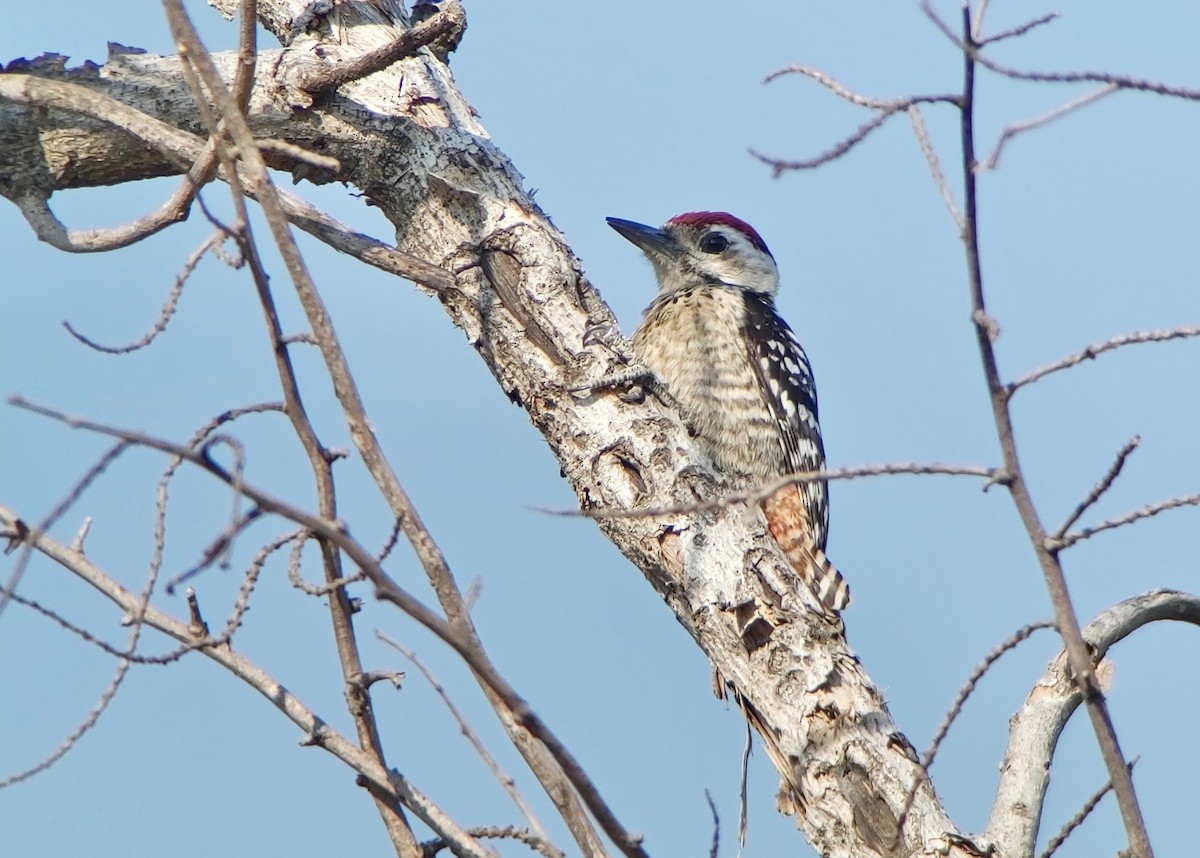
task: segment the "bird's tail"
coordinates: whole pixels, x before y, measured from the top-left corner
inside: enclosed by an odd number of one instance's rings
[[[813,595],[828,609],[839,612],[850,604],[850,590],[845,579],[813,540],[811,527],[799,486],[789,484],[761,503],[771,535],[783,551],[789,562]]]

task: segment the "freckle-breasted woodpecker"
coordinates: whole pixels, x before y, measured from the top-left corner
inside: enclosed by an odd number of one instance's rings
[[[773,306],[780,280],[775,260],[759,234],[745,222],[724,212],[691,212],[672,218],[660,229],[612,217],[607,223],[644,252],[653,266],[660,288],[633,337],[634,351],[677,402],[698,442],[724,474],[759,487],[787,474],[824,469],[825,461],[813,374],[803,347]],[[761,504],[770,532],[808,588],[828,609],[841,610],[850,603],[848,584],[825,556],[829,519],[826,482],[818,481],[785,486]]]

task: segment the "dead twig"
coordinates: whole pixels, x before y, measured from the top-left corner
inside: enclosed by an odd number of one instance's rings
[[[486,826],[467,829],[467,834],[480,839],[511,839],[523,843],[535,852],[548,858],[564,858],[564,853],[547,840],[531,831],[513,826]],[[431,858],[450,845],[443,837],[420,843],[423,858]]]
[[[934,182],[946,206],[960,233],[964,226],[962,214],[955,201],[953,193],[941,169],[939,158],[929,138],[921,112],[915,104],[908,108],[908,112],[917,141],[929,167]]]
[[[1067,533],[1060,538],[1052,539],[1048,538],[1047,543],[1055,552],[1060,551],[1099,533],[1131,524],[1144,519],[1152,517],[1169,510],[1187,506],[1200,506],[1200,494],[1192,494],[1172,498],[1145,506],[1139,509],[1118,517],[1104,521],[1099,524]]]
[[[449,817],[403,775],[380,764],[354,742],[328,725],[328,720],[319,717],[261,667],[229,647],[201,645],[198,650],[256,690],[307,735],[314,737],[314,743],[341,760],[377,788],[408,807],[432,829],[457,845],[468,858],[494,858],[491,853],[479,846]],[[144,609],[144,624],[186,644],[195,642],[189,626],[152,606],[114,580],[82,554],[67,547],[46,535],[24,529],[23,541],[91,586],[128,615]],[[0,505],[0,527],[19,531],[21,519],[14,511]]]
[[[1063,104],[1056,108],[1031,119],[1011,124],[1004,128],[989,158],[984,162],[977,166],[977,170],[993,170],[997,168],[1001,153],[1008,141],[1022,133],[1029,131],[1050,123],[1097,101],[1119,90],[1115,84],[1108,84],[1100,88]]]
[[[976,23],[973,27],[973,39],[977,47],[981,47],[1008,39],[1022,36],[1037,28],[1053,22],[1062,16],[1057,12],[1050,12],[1025,23],[999,32],[984,38],[979,38],[978,32],[981,21],[981,16],[977,16]]]
[[[1112,789],[1112,782],[1110,780],[1087,799],[1081,808],[1048,843],[1046,848],[1041,854],[1040,858],[1050,858],[1066,840],[1086,819],[1099,803]],[[1131,774],[1141,757],[1135,757],[1129,761],[1127,768]]]
[[[709,511],[717,511],[735,506],[756,504],[771,497],[786,485],[890,475],[938,475],[982,477],[990,483],[1003,482],[1003,474],[999,469],[972,465],[950,465],[939,463],[890,463],[815,471],[787,475],[744,492],[731,493],[720,499],[666,507],[634,509],[603,509],[569,510],[534,507],[537,511],[556,516],[612,519],[686,515]]]
[[[716,806],[708,790],[704,789],[704,795],[712,816],[713,822],[713,837],[710,849],[709,858],[718,858],[720,841],[720,820]]]
[[[107,229],[69,230],[50,209],[47,195],[37,192],[30,192],[15,199],[16,204],[37,237],[59,250],[74,253],[106,252],[131,245],[187,218],[192,204],[201,188],[215,177],[216,150],[210,145],[202,150],[187,172],[184,180],[173,194],[157,209],[127,224]]]
[[[1140,442],[1140,437],[1135,435],[1119,451],[1113,463],[1099,482],[1095,484],[1088,494],[1076,507],[1071,514],[1055,533],[1051,541],[1059,541],[1089,508],[1096,503],[1099,499],[1111,486],[1120,473],[1126,460],[1138,446]]]
[[[13,541],[4,553],[13,550],[18,544],[22,545],[21,551],[16,560],[7,580],[0,591],[0,615],[9,604],[9,594],[16,592],[31,554],[30,539],[47,531],[62,517],[87,489],[131,444],[121,441],[114,445],[77,481],[75,485],[54,508],[36,525],[30,528],[20,521],[21,529],[3,535]]]
[[[515,779],[504,770],[482,741],[431,669],[411,650],[376,628],[375,635],[379,640],[397,651],[417,668],[437,694],[458,724],[462,734],[526,819],[530,832],[549,843],[547,832],[516,785]]]
[[[464,29],[466,25],[465,13],[457,0],[446,0],[440,4],[440,11],[429,19],[400,34],[394,41],[353,59],[321,67],[304,67],[298,71],[293,83],[298,88],[310,93],[327,92],[352,81],[360,79],[389,66],[399,60],[412,55],[420,49],[445,36]]]
[[[930,95],[917,95],[891,99],[879,99],[853,91],[822,71],[803,65],[792,65],[773,72],[764,79],[764,83],[769,83],[784,76],[796,74],[809,78],[827,89],[835,95],[855,105],[878,111],[877,115],[826,151],[810,159],[794,160],[775,158],[751,149],[751,155],[771,167],[773,174],[776,178],[788,171],[813,169],[844,156],[897,113],[904,112],[922,104],[946,103],[958,105],[961,97],[952,94]]]
[[[1029,638],[1038,630],[1055,627],[1054,622],[1047,620],[1028,624],[1011,635],[985,655],[984,659],[979,662],[960,689],[942,721],[936,730],[929,746],[921,758],[921,767],[907,794],[904,806],[896,824],[897,843],[913,803],[921,781],[930,779],[929,770],[951,726],[960,714],[965,703],[988,670],[1005,654]]]
[[[1008,384],[1005,389],[1010,394],[1049,375],[1075,366],[1109,351],[1137,344],[1163,342],[1200,336],[1200,326],[1189,325],[1176,328],[1143,332],[1136,331],[1114,337],[1104,341],[1092,344],[1079,352],[1037,369]]]
[[[218,232],[210,236],[190,255],[177,275],[174,284],[163,305],[158,318],[148,331],[136,340],[121,346],[105,346],[87,337],[76,330],[68,320],[62,322],[64,328],[77,340],[92,349],[109,354],[127,354],[145,347],[154,341],[167,327],[176,310],[185,285],[203,257],[226,238],[225,234]]]
[[[1047,548],[1047,536],[1023,474],[1016,445],[1010,405],[1010,392],[1001,379],[994,345],[993,326],[986,306],[978,230],[975,128],[975,105],[978,46],[973,40],[970,6],[963,4],[958,35],[952,35],[963,54],[963,80],[960,133],[965,225],[962,235],[977,345],[1008,481],[1006,485],[1038,561],[1054,610],[1055,624],[1063,640],[1075,681],[1080,689],[1106,767],[1113,782],[1131,849],[1141,858],[1152,858],[1152,851],[1139,804],[1089,651],[1081,632],[1058,556]],[[937,16],[927,0],[922,0],[921,9],[944,33],[953,34],[949,27]]]
[[[1200,100],[1200,90],[1168,84],[1158,81],[1125,75],[1091,71],[1069,72],[1045,72],[1021,70],[998,63],[982,54],[980,48],[986,42],[976,42],[970,36],[966,40],[934,11],[927,0],[922,0],[921,9],[926,16],[943,34],[961,50],[970,62],[979,64],[993,72],[1015,80],[1044,83],[1083,83],[1087,82],[1113,85],[1118,88],[1146,92],[1189,100]]]
[[[97,722],[115,696],[127,674],[132,661],[122,655],[121,659],[113,676],[95,704],[80,723],[51,753],[35,764],[21,771],[0,779],[0,790],[19,783],[47,770],[73,749],[82,738]],[[137,632],[133,633],[135,641]]]
[[[250,483],[241,482],[238,487],[241,494],[267,512],[281,516],[303,527],[342,551],[365,572],[375,586],[377,597],[395,605],[446,643],[465,660],[486,692],[495,697],[515,726],[535,737],[559,767],[586,807],[599,818],[605,831],[629,858],[647,858],[640,836],[622,829],[595,785],[574,756],[509,683],[497,671],[473,634],[467,634],[461,625],[443,619],[394,581],[379,565],[370,551],[347,534],[339,522],[314,515],[258,489]],[[232,487],[235,477],[210,458],[196,451],[145,434],[73,417],[15,396],[7,399],[10,404],[83,430],[108,436],[182,458]]]

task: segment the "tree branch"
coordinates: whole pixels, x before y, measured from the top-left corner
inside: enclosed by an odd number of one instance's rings
[[[973,42],[970,7],[963,5],[960,42],[963,46],[964,78],[961,117],[961,136],[965,224],[963,233],[970,295],[978,347],[1008,480],[1007,486],[1039,563],[1054,608],[1055,624],[1063,638],[1075,679],[1081,689],[1104,762],[1112,780],[1132,850],[1141,858],[1152,858],[1152,850],[1130,775],[1083,639],[1058,556],[1047,549],[1045,530],[1037,513],[1019,462],[1009,404],[1010,393],[1000,378],[993,341],[993,322],[986,311],[978,232],[974,107],[977,49]],[[940,22],[926,0],[921,5],[929,18]]]
[[[986,829],[986,838],[1001,855],[1032,855],[1036,842],[1056,744],[1067,721],[1083,700],[1081,692],[1073,680],[1069,654],[1064,650],[1051,661],[1021,708],[1010,720],[1009,739],[1001,768],[996,797]],[[1122,602],[1104,611],[1083,630],[1082,636],[1091,652],[1090,661],[1098,664],[1113,645],[1148,623],[1168,620],[1200,625],[1200,597],[1172,590],[1157,590]]]
[[[1008,384],[1007,389],[1010,394],[1049,375],[1075,366],[1109,351],[1135,344],[1163,342],[1200,336],[1200,326],[1189,325],[1176,328],[1144,332],[1135,331],[1131,333],[1117,336],[1098,343],[1091,344],[1081,351],[1053,363],[1043,366]]]
[[[454,844],[461,854],[477,858],[495,858],[493,853],[481,846],[396,770],[388,770],[331,727],[259,666],[225,645],[216,646],[195,639],[187,625],[162,612],[122,586],[84,556],[43,534],[36,534],[20,526],[21,518],[9,508],[0,505],[0,524],[5,530],[22,532],[24,542],[86,582],[129,615],[144,611],[143,623],[181,642],[195,645],[197,650],[255,689],[318,745],[341,760],[380,789],[412,810],[425,824]]]

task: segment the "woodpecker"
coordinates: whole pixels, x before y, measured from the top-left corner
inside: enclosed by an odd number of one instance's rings
[[[774,308],[780,278],[775,260],[759,233],[739,218],[724,212],[692,212],[678,215],[659,228],[610,217],[607,224],[643,251],[654,268],[659,288],[632,339],[635,353],[678,403],[688,427],[717,467],[726,475],[757,487],[792,473],[824,469],[825,460],[813,374],[807,356],[794,333]],[[785,486],[760,504],[770,532],[808,588],[827,609],[843,610],[851,601],[847,583],[825,555],[829,524],[827,483],[816,481]]]

